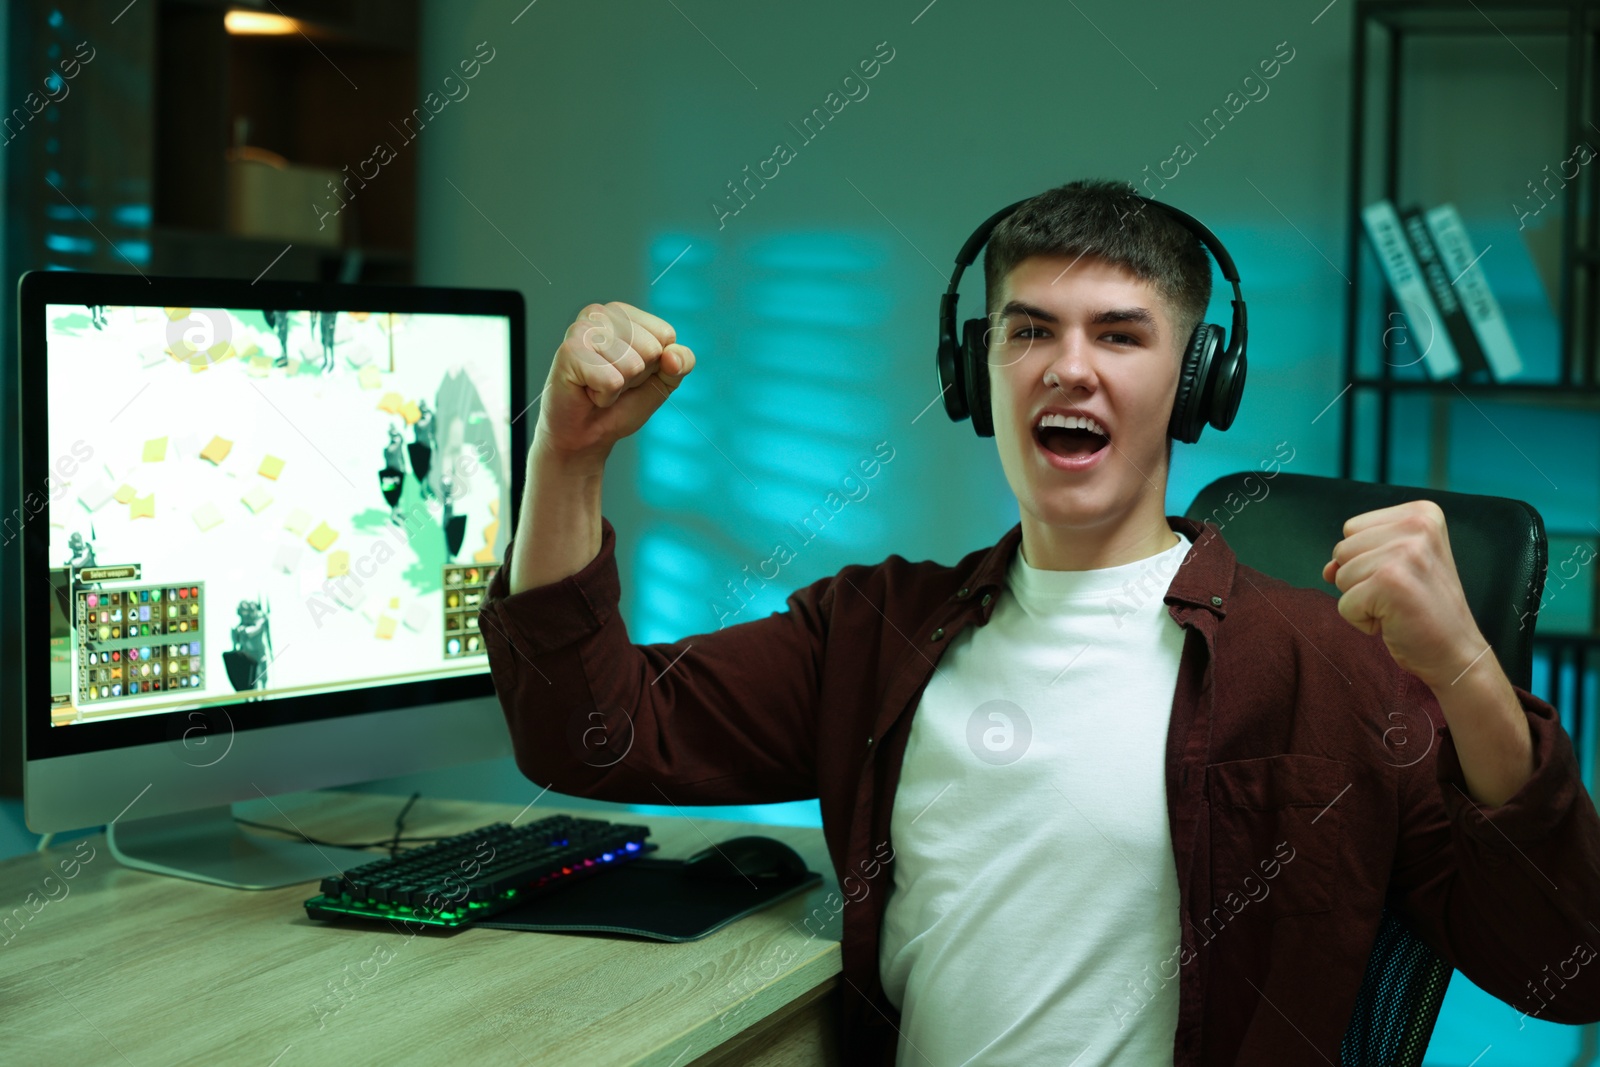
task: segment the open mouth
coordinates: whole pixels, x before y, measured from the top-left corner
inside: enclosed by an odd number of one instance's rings
[[[1109,445],[1109,437],[1101,423],[1087,416],[1066,416],[1046,412],[1035,425],[1034,432],[1038,443],[1048,452],[1068,460],[1083,460],[1096,454]]]

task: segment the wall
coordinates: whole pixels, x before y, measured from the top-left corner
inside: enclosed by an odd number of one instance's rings
[[[996,207],[1075,177],[1153,175],[1184,139],[1199,146],[1195,158],[1147,185],[1219,231],[1241,269],[1252,312],[1251,391],[1232,430],[1176,449],[1167,510],[1178,513],[1210,478],[1269,457],[1286,438],[1297,451],[1291,469],[1328,471],[1336,461],[1336,419],[1312,421],[1337,393],[1341,281],[1339,260],[1348,25],[1329,17],[1315,24],[1266,4],[1164,12],[1159,36],[1130,13],[1040,4],[995,8],[826,4],[764,11],[703,5],[447,4],[425,8],[424,91],[487,41],[495,57],[420,136],[420,280],[429,284],[517,286],[528,300],[530,384],[542,384],[564,328],[586,302],[622,299],[666,316],[700,360],[688,383],[638,436],[619,445],[608,468],[604,512],[617,528],[625,615],[635,641],[671,640],[780,609],[786,592],[851,563],[898,554],[949,561],[998,538],[1018,517],[993,444],[943,416],[934,366],[935,312],[957,246]],[[729,592],[766,559],[788,523],[798,524],[881,441],[896,458],[809,543],[747,604]],[[1290,59],[1209,145],[1190,129],[1274,53]],[[728,184],[764,171],[780,140],[793,154],[733,197]],[[973,271],[962,308],[971,315],[981,300],[981,272]],[[887,58],[864,83],[843,78],[877,56]],[[495,790],[519,783],[515,769],[492,777]],[[1222,284],[1211,317],[1229,322]],[[1206,63],[1193,62],[1195,40],[1206,41]],[[808,807],[764,817],[816,817]],[[815,107],[831,120],[801,127]]]

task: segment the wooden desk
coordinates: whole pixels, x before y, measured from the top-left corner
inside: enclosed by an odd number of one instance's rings
[[[634,1064],[668,1066],[835,1064],[840,920],[823,901],[836,887],[820,830],[702,820],[686,817],[620,816],[648,824],[664,858],[677,858],[743,833],[760,833],[786,841],[826,878],[824,884],[693,942],[680,944],[490,929],[411,935],[378,923],[327,924],[308,920],[301,903],[318,890],[314,883],[256,893],[124,869],[110,854],[102,834],[0,863],[0,924],[0,985],[0,1061],[17,1064],[378,1064]],[[326,840],[375,840],[389,834],[404,797],[318,791],[277,799],[287,818],[308,835]],[[453,834],[520,814],[515,806],[423,799],[407,816],[407,835]],[[520,821],[551,814],[596,815],[536,805]]]

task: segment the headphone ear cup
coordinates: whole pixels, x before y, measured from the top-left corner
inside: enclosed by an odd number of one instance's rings
[[[1181,366],[1174,404],[1169,423],[1168,436],[1186,443],[1196,443],[1208,419],[1212,403],[1211,392],[1214,386],[1214,370],[1217,352],[1221,349],[1224,337],[1223,329],[1211,323],[1201,323],[1192,334]]]
[[[988,348],[987,330],[988,324],[985,319],[968,319],[963,323],[962,366],[968,406],[974,431],[981,437],[990,437],[994,435],[990,397],[987,354]]]
[[[940,340],[937,366],[941,398],[948,417],[957,422],[968,417],[969,411],[968,400],[964,382],[964,356],[962,346],[952,335],[950,341]]]
[[[1235,358],[1225,351],[1219,358],[1215,375],[1214,397],[1211,406],[1210,423],[1220,431],[1225,431],[1232,425],[1241,400],[1247,371],[1247,362],[1244,353],[1238,353]]]

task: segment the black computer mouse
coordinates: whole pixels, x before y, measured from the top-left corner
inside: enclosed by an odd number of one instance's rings
[[[762,836],[741,836],[707,847],[684,860],[682,871],[686,877],[710,880],[728,880],[779,881],[793,879],[807,873],[806,863],[796,851],[782,841]]]

